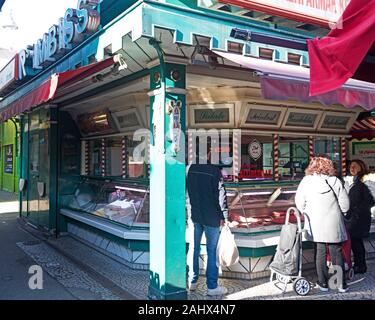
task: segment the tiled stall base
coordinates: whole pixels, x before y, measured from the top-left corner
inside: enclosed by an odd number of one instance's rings
[[[122,245],[88,230],[79,227],[73,224],[68,224],[68,232],[88,244],[121,262],[133,269],[145,270],[149,270],[149,252],[141,251],[133,251]],[[220,276],[227,278],[238,279],[257,279],[270,276],[269,266],[274,256],[266,256],[257,258],[249,257],[241,257],[238,263],[230,267],[220,269]],[[314,268],[314,250],[310,249],[303,251],[303,270],[309,270]],[[368,259],[375,258],[375,240],[365,241],[366,254]],[[200,263],[201,275],[205,274],[207,256],[204,252],[200,257]]]
[[[115,242],[110,239],[85,229],[81,228],[76,225],[68,223],[68,233],[82,241],[86,244],[94,248],[103,253],[108,255],[122,263],[133,269],[144,270],[149,270],[149,252],[145,251],[135,251],[131,250],[125,246]]]

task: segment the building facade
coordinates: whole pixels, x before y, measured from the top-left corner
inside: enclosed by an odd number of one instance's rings
[[[310,158],[316,154],[329,154],[341,175],[346,172],[348,138],[353,124],[364,109],[359,106],[348,108],[338,101],[317,101],[300,96],[306,88],[304,73],[309,65],[306,40],[327,33],[327,29],[320,26],[312,28],[309,22],[298,27],[295,21],[215,1],[141,1],[79,1],[76,13],[68,10],[57,26],[50,29],[47,37],[34,44],[33,53],[26,48],[8,66],[13,79],[3,89],[4,96],[0,104],[1,119],[20,119],[20,178],[21,216],[38,226],[54,233],[68,232],[98,247],[134,268],[148,269],[150,273],[149,298],[154,299],[186,299],[186,248],[191,236],[186,226],[185,183],[185,166],[209,150],[216,151],[218,163],[225,170],[231,219],[239,222],[233,230],[240,253],[240,263],[222,271],[226,277],[252,278],[266,275],[278,241],[286,210],[294,204],[294,194]],[[69,18],[74,13],[83,19],[75,25]],[[306,250],[306,261],[312,261],[312,251]],[[365,89],[356,87],[359,94]]]

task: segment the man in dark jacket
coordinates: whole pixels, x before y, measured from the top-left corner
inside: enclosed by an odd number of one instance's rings
[[[204,231],[206,239],[207,257],[206,282],[208,290],[207,294],[211,296],[218,295],[224,295],[227,291],[226,287],[218,286],[218,268],[216,264],[216,253],[220,230],[220,226],[223,222],[227,224],[228,212],[226,193],[221,172],[218,167],[210,164],[192,164],[188,170],[187,181],[187,189],[191,210],[190,214],[194,230],[194,242],[189,245],[188,263],[189,269],[189,289],[192,291],[196,289],[199,273],[199,259],[201,239]]]

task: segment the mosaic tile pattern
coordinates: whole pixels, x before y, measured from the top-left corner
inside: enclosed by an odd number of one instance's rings
[[[288,284],[285,295],[272,282],[270,284],[267,271],[262,272],[263,278],[247,279],[239,279],[219,278],[219,284],[228,288],[228,295],[211,297],[206,295],[207,288],[205,282],[205,277],[203,273],[198,281],[197,291],[188,292],[188,300],[235,300],[239,299],[260,300],[266,299],[271,300],[285,299],[290,300],[306,299],[317,300],[339,300],[348,299],[352,300],[375,299],[375,260],[368,260],[368,271],[367,275],[356,275],[354,279],[350,284],[350,292],[341,295],[335,291],[327,293],[320,293],[317,289],[313,288],[308,296],[302,297],[296,295],[291,284]],[[132,269],[100,252],[69,236],[47,240],[62,252],[66,252],[70,255],[78,258],[84,264],[88,265],[97,272],[137,298],[147,300],[148,284],[148,271]],[[62,280],[66,279],[66,283],[74,289],[79,283],[83,283],[82,287],[86,292],[93,288],[98,288],[93,290],[92,299],[117,299],[115,297],[96,284],[83,273],[71,264],[67,266],[62,257],[44,243],[34,242],[29,244],[25,243],[18,244],[21,248],[35,259],[52,276]],[[316,281],[315,270],[310,268],[303,272],[303,276],[312,282]],[[203,260],[201,265],[205,266]]]
[[[87,274],[54,250],[54,249],[42,242],[36,241],[31,242],[17,243],[20,248],[33,259],[35,260],[36,264],[42,267],[42,269],[64,286],[73,296],[80,300],[119,300],[120,298],[105,288]]]

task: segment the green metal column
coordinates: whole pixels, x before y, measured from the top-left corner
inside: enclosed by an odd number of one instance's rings
[[[185,134],[186,65],[164,62],[163,55],[156,41],[150,43],[158,50],[160,64],[150,70],[150,126],[151,130],[150,149],[150,270],[149,299],[167,300],[182,299],[187,299],[186,284],[186,255],[185,232]]]
[[[58,116],[59,112],[56,106],[50,106],[50,117],[49,140],[49,148],[50,152],[49,157],[50,164],[49,191],[49,200],[50,204],[49,209],[49,229],[57,232],[57,228],[58,222],[57,223],[58,211],[58,159],[59,159],[58,155],[59,151],[58,146],[59,146],[58,127]]]

